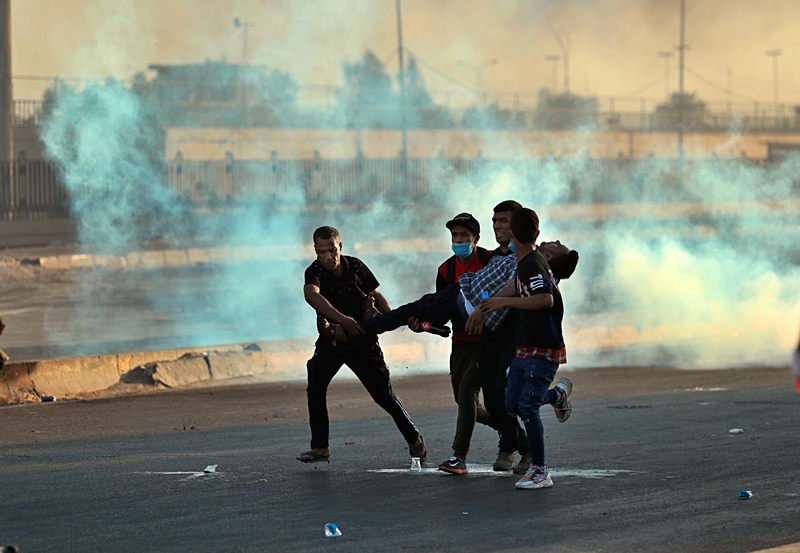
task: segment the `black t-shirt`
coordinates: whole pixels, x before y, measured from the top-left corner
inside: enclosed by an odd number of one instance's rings
[[[563,302],[560,293],[547,261],[537,248],[518,262],[516,283],[517,293],[520,297],[527,297],[539,294],[548,293],[553,296],[553,305],[550,309],[530,310],[516,309],[516,348],[534,348],[558,350],[565,347],[561,328],[563,317]]]
[[[504,257],[507,256],[511,255],[515,255],[515,253],[510,250],[510,249],[505,252],[503,252],[499,246],[498,247],[491,251],[490,254],[490,258],[496,256]]]
[[[337,277],[333,272],[327,270],[316,260],[305,270],[305,285],[316,285],[320,290],[320,294],[328,300],[334,308],[343,314],[359,321],[363,318],[364,314],[365,297],[378,288],[379,283],[368,267],[358,258],[342,255],[340,261],[343,271],[341,277]],[[370,335],[341,343],[349,346],[365,345],[367,341],[373,343],[377,341],[377,336]]]

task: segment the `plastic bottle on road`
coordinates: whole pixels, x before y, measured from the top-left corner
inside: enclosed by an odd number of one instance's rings
[[[325,537],[337,537],[342,535],[337,525],[333,523],[329,523],[325,525]]]

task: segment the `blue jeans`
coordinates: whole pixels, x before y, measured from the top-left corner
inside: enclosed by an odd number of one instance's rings
[[[559,365],[540,357],[522,358],[515,358],[510,363],[506,392],[505,405],[509,414],[513,416],[519,416],[525,426],[532,462],[536,466],[545,466],[544,439],[542,422],[540,417],[539,408],[544,404],[552,404],[557,398],[557,393],[549,388],[554,378]]]

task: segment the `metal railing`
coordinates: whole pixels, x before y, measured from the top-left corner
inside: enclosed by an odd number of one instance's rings
[[[501,178],[519,188],[520,198],[559,204],[696,201],[702,200],[687,183],[701,173],[737,178],[743,169],[762,171],[766,170],[744,160],[683,160],[597,159],[585,158],[492,160],[444,158],[400,160],[386,159],[235,160],[230,157],[226,160],[173,160],[165,164],[164,185],[175,192],[176,200],[189,209],[204,208],[220,209],[259,205],[266,209],[319,209],[328,207],[363,208],[379,201],[434,204],[448,194],[478,193]],[[54,165],[45,161],[20,160],[0,165],[0,219],[28,219],[69,216],[69,195]],[[784,191],[791,197],[800,197],[799,179]]]
[[[43,102],[39,100],[15,100],[13,103],[13,124],[16,126],[37,125],[42,122],[43,106]]]
[[[69,201],[66,189],[63,185],[53,164],[46,161],[28,161],[24,160],[0,163],[0,220],[25,219],[39,219],[69,216]]]
[[[416,129],[490,129],[543,130],[583,128],[589,130],[635,132],[676,132],[679,124],[677,115],[673,113],[661,114],[650,109],[637,111],[614,109],[613,104],[592,112],[580,110],[558,109],[539,110],[531,106],[494,106],[488,112],[476,112],[462,108],[435,106],[421,108],[409,107],[406,111],[407,128]],[[306,114],[302,105],[298,107],[296,115],[289,118],[272,115],[257,118],[247,107],[210,104],[196,106],[185,103],[174,103],[162,108],[174,114],[183,114],[183,119],[194,123],[176,122],[180,126],[208,126],[304,128],[399,128],[402,118],[396,106],[374,105],[361,105],[350,117],[338,112],[335,107],[329,107],[323,111],[313,110]],[[686,114],[683,122],[684,132],[800,133],[800,114],[789,114],[782,111],[768,114],[757,107],[751,112],[744,111],[706,110],[698,114]],[[39,100],[14,100],[13,105],[13,121],[15,126],[36,126],[42,122],[44,103]]]

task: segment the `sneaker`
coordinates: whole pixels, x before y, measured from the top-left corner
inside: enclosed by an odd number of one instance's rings
[[[569,399],[573,386],[572,381],[566,377],[562,377],[558,382],[554,388],[558,391],[559,397],[553,405],[555,411],[555,415],[558,422],[565,422],[570,416],[572,409]]]
[[[466,474],[468,471],[466,463],[455,456],[451,456],[448,460],[444,462],[439,465],[438,469],[442,471],[447,472],[454,474]]]
[[[409,453],[412,457],[416,457],[420,459],[420,462],[425,462],[427,458],[428,454],[425,445],[423,437],[420,435],[416,444],[409,444]]]
[[[515,484],[515,488],[520,489],[534,489],[552,487],[553,483],[546,466],[542,467],[531,465],[525,475]]]
[[[493,464],[493,471],[510,471],[514,468],[515,454],[514,452],[500,452],[498,455],[496,460]]]
[[[512,471],[516,474],[525,474],[530,466],[532,461],[530,453],[524,453],[519,463]]]

